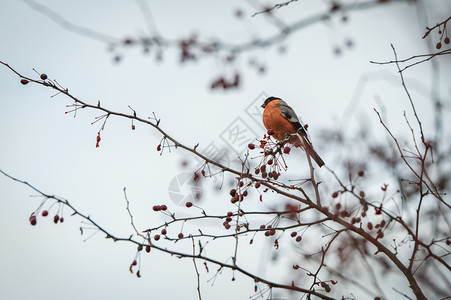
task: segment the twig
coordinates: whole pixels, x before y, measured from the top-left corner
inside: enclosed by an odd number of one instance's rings
[[[270,7],[262,11],[254,13],[252,16],[252,17],[256,17],[254,16],[264,13],[269,13],[273,10],[283,8],[281,7],[287,6],[291,3],[293,2],[297,2],[299,0],[290,0],[285,2],[277,4],[276,4],[272,7]]]
[[[424,144],[426,143],[425,140],[421,122],[418,116],[416,111],[415,106],[412,99],[410,94],[406,86],[402,72],[398,72],[400,73],[401,82],[408,97],[415,116],[420,127],[421,139]],[[398,71],[400,71],[399,62],[398,64],[397,54],[394,46],[391,43],[391,46],[393,50],[395,56],[395,60]]]
[[[440,23],[438,23],[434,26],[430,28],[428,27],[426,27],[427,30],[422,38],[424,39],[425,38],[431,33],[431,31],[438,27],[442,27],[441,26],[446,24],[450,19],[451,21],[451,16],[444,21]]]
[[[430,60],[435,57],[438,56],[444,55],[451,54],[451,49],[447,49],[439,52],[427,54],[417,55],[411,57],[406,59],[392,61],[382,62],[370,61],[370,63],[381,65],[399,63],[403,63],[417,58],[426,57],[425,59],[416,62],[409,65],[408,65],[402,69],[399,70],[399,72],[402,72],[407,69],[411,67]]]
[[[200,280],[200,274],[199,274],[196,262],[195,253],[195,244],[194,239],[191,235],[191,237],[193,248],[193,262],[197,278],[197,288],[198,296],[199,300],[201,300]]]

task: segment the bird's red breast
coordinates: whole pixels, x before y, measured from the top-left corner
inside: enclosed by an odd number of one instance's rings
[[[279,106],[280,101],[279,99],[273,100],[266,105],[263,114],[263,122],[267,130],[272,129],[274,133],[273,137],[282,142],[287,136],[287,134],[291,134],[296,133],[296,129],[289,120],[283,117],[281,110]]]

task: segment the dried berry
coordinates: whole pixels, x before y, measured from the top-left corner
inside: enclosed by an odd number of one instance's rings
[[[336,190],[334,193],[333,191],[332,198],[337,198],[339,194]]]
[[[179,239],[182,239],[184,237],[183,233],[179,233],[178,236]]]
[[[21,79],[20,83],[21,81],[21,84],[25,85],[29,83],[29,81],[25,79]]]
[[[184,205],[187,205],[185,206],[189,208],[192,207],[193,203],[192,202],[188,202]]]
[[[292,232],[291,235],[291,237],[293,237],[297,236],[297,232]]]
[[[161,231],[161,234],[166,235],[167,233],[167,231],[164,227]]]
[[[157,241],[160,239],[160,234],[159,236],[158,234],[154,236],[154,240]]]
[[[291,150],[291,148],[287,146],[286,146],[283,151],[285,155],[286,154],[289,154]]]
[[[35,226],[37,222],[36,216],[32,215],[33,216],[30,216],[29,220],[32,226]]]
[[[251,150],[255,149],[255,145],[254,144],[250,144],[249,143],[248,148]]]
[[[44,73],[40,75],[40,77],[42,80],[46,80],[48,78],[46,74],[45,75]]]
[[[45,210],[42,212],[42,216],[46,217],[47,215],[48,217],[48,212],[49,211]]]

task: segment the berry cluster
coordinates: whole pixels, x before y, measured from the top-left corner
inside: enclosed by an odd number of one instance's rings
[[[37,216],[39,215],[40,211],[45,203],[47,199],[40,204],[40,205],[31,215],[29,218],[29,221],[32,226],[35,226],[37,223]],[[64,222],[64,217],[59,215],[62,214],[62,212],[61,205],[60,205],[53,219],[53,220],[55,224]],[[41,214],[43,218],[44,217],[47,217],[49,214],[49,210],[43,210]],[[51,205],[49,209],[55,204],[59,202],[55,202],[55,203]]]
[[[287,143],[274,142],[271,137],[274,135],[274,130],[269,129],[262,140],[260,140],[260,144],[258,148],[262,149],[262,159],[258,166],[255,169],[255,174],[257,175],[261,174],[261,177],[265,179],[270,178],[276,180],[280,177],[282,170],[286,170],[287,166],[283,157],[284,153],[286,155],[290,154],[291,148],[285,144]],[[257,148],[256,144],[248,144],[248,149],[253,150]]]

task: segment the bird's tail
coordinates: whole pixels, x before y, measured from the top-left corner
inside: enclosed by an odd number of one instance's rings
[[[318,154],[317,154],[308,138],[305,134],[296,133],[296,135],[299,139],[300,141],[300,145],[306,152],[311,158],[313,158],[319,167],[321,167],[326,164],[324,162]]]

